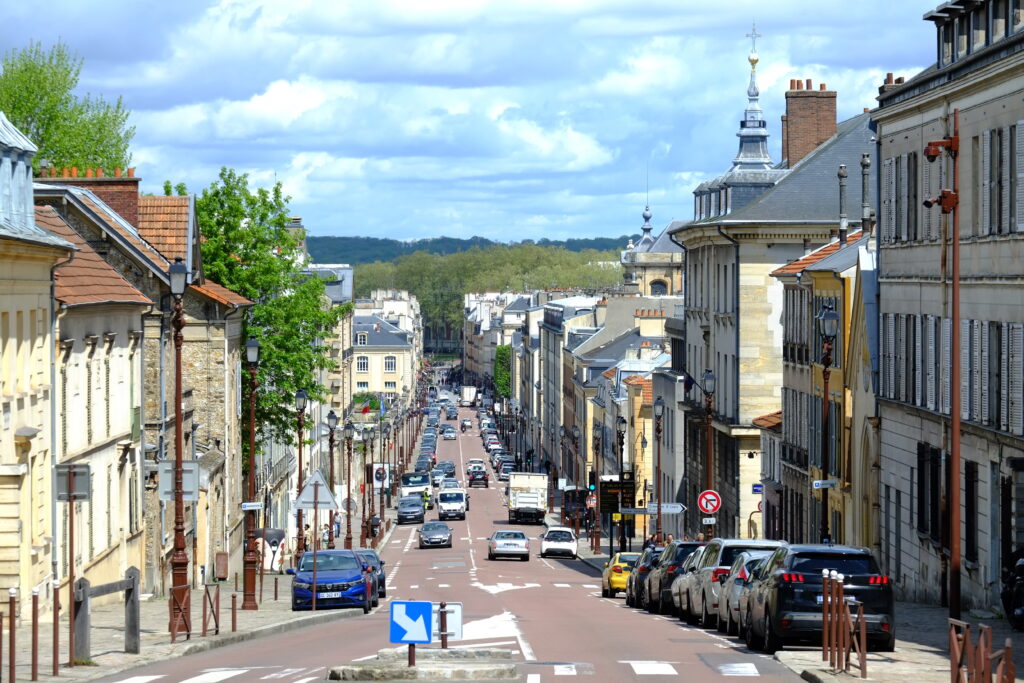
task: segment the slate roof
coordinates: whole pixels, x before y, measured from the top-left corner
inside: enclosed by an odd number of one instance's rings
[[[510,312],[518,312],[520,311],[525,312],[528,310],[530,301],[528,297],[519,297],[514,301],[507,305],[504,310]]]
[[[781,410],[752,419],[752,425],[765,429],[777,432],[781,431],[781,427],[783,420],[783,414]]]
[[[392,346],[397,347],[410,345],[408,333],[377,315],[353,317],[353,337],[355,341],[357,333],[367,333],[367,343],[363,345],[357,345],[353,348],[357,351],[362,346]]]
[[[57,235],[35,224],[19,225],[0,216],[0,239],[7,239],[60,248],[71,251],[74,247],[71,243]]]
[[[862,239],[866,239],[868,235],[859,230],[849,235],[846,245],[841,244],[838,240],[829,243],[804,256],[776,269],[770,275],[775,276],[795,275],[807,269],[841,251],[842,247],[848,247],[842,251],[849,254],[852,261],[849,267],[855,264],[857,251],[854,245]]]
[[[668,228],[665,228],[650,248],[648,252],[655,253],[682,253],[682,247],[671,239]]]
[[[688,223],[694,225],[779,223],[838,222],[838,166],[845,162],[849,174],[847,206],[859,209],[861,202],[860,162],[861,153],[875,153],[875,125],[868,111],[838,124],[836,133],[793,167],[784,177],[758,197],[736,211]],[[871,165],[869,185],[871,205],[877,205],[876,178],[878,163]]]
[[[147,305],[154,303],[109,265],[93,248],[64,221],[53,207],[35,207],[35,218],[37,223],[48,231],[59,236],[78,249],[73,258],[58,266],[54,273],[54,298],[70,307],[93,304],[128,303]]]
[[[38,151],[37,147],[19,130],[8,120],[2,111],[0,111],[0,145],[19,150],[34,153]]]
[[[622,358],[628,349],[641,346],[646,341],[649,345],[651,341],[662,342],[661,338],[645,338],[640,336],[639,328],[633,328],[597,347],[579,354],[580,358],[589,360],[604,359],[610,359],[617,360]]]
[[[152,196],[140,195],[138,207],[138,233],[171,262],[178,256],[187,261],[188,240],[191,233],[190,224],[192,213],[193,198],[189,196]]]

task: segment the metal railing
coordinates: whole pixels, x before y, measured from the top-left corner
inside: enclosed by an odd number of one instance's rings
[[[860,678],[867,678],[867,638],[866,621],[864,617],[863,603],[844,594],[844,575],[835,571],[823,570],[822,605],[823,612],[822,631],[822,661],[828,661],[830,669],[835,671],[842,670],[849,673],[852,665],[852,654],[856,652]]]
[[[978,643],[971,644],[971,625],[965,621],[949,618],[950,683],[992,683],[992,677],[995,673],[995,683],[1013,683],[1016,674],[1012,651],[1012,642],[1010,638],[1006,639],[1002,650],[992,652],[992,628],[983,624],[979,624]]]

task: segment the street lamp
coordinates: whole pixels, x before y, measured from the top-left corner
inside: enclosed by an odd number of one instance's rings
[[[618,445],[619,485],[618,501],[620,514],[619,531],[619,552],[625,552],[626,548],[625,519],[622,515],[623,501],[624,475],[624,445],[627,426],[627,422],[620,414],[616,421],[616,430]]]
[[[181,258],[177,257],[168,272],[171,294],[174,299],[172,318],[172,325],[174,330],[175,364],[175,472],[174,500],[175,508],[173,550],[171,557],[172,575],[172,594],[177,594],[177,598],[172,598],[171,612],[172,620],[184,625],[186,630],[190,630],[190,596],[188,572],[188,559],[185,549],[183,489],[183,424],[182,381],[182,360],[181,356],[183,341],[182,330],[185,324],[182,308],[182,298],[189,281],[189,272]]]
[[[828,479],[830,472],[829,414],[830,409],[829,392],[830,367],[832,363],[832,354],[833,346],[838,330],[838,315],[831,305],[824,305],[821,309],[817,318],[819,332],[822,338],[822,372],[823,386],[821,454],[822,477]],[[828,514],[829,490],[826,486],[821,491],[820,535],[822,543],[829,543],[830,539]]]
[[[327,416],[327,423],[329,431],[329,483],[331,496],[334,497],[335,483],[335,468],[334,455],[335,433],[338,423],[338,417],[332,409]],[[335,538],[334,531],[335,527],[334,520],[331,518],[329,526],[327,549],[335,549]]]
[[[362,500],[363,506],[363,517],[361,545],[365,547],[370,537],[370,521],[368,514],[372,515],[373,506],[372,493],[372,473],[370,477],[365,476],[368,470],[367,466],[367,456],[369,453],[370,461],[370,465],[369,470],[372,472],[372,454],[374,431],[372,426],[366,425],[363,429],[363,479],[364,479]]]
[[[714,458],[713,417],[713,405],[716,386],[716,374],[708,367],[704,372],[702,389],[705,399],[706,447],[705,466],[706,490],[714,490],[714,478],[713,474]],[[709,524],[707,531],[709,541],[712,529]]]
[[[343,504],[345,509],[346,525],[346,535],[344,541],[344,545],[345,549],[352,549],[352,543],[353,539],[352,535],[351,522],[352,505],[351,498],[352,491],[351,484],[351,468],[353,441],[354,433],[355,429],[351,421],[345,423],[344,434],[347,446],[346,498]]]
[[[246,341],[245,349],[250,381],[249,410],[250,414],[249,435],[249,454],[247,474],[247,485],[248,501],[255,501],[255,474],[256,394],[258,386],[257,374],[260,344],[256,338],[252,337]],[[255,597],[258,560],[255,546],[256,542],[255,536],[256,514],[255,510],[247,510],[245,515],[246,533],[246,547],[243,559],[243,610],[258,610],[258,604]]]
[[[388,505],[390,505],[390,484],[391,474],[389,468],[389,459],[388,450],[391,428],[390,422],[384,422],[381,426],[381,466],[387,479],[388,486],[384,487],[384,482],[382,482],[379,498],[380,517],[382,524],[385,517],[385,493],[388,499]]]
[[[655,433],[657,441],[657,456],[655,489],[655,493],[657,502],[656,533],[655,537],[657,542],[660,542],[662,533],[662,504],[661,481],[662,477],[661,472],[661,440],[663,427],[662,422],[665,406],[662,396],[658,396],[653,404],[653,408],[655,419]]]
[[[308,399],[308,392],[304,389],[299,389],[295,396],[295,402],[297,421],[298,460],[297,483],[297,499],[301,494],[304,482],[303,461],[303,443],[305,412]],[[303,525],[303,511],[301,507],[297,511],[297,528],[298,534],[296,554],[296,564],[300,560],[305,550],[305,533]]]

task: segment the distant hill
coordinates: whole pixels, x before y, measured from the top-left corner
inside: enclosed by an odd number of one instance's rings
[[[445,237],[431,238],[409,241],[370,237],[329,236],[322,237],[309,236],[307,240],[308,249],[313,260],[318,263],[347,263],[352,265],[382,261],[390,261],[398,257],[422,251],[434,254],[445,255],[468,250],[474,247],[482,248],[499,243],[482,237],[473,237],[466,239]],[[591,249],[603,251],[624,249],[629,240],[638,240],[640,235],[611,238],[575,238],[562,241],[556,240],[525,240],[511,244],[533,244],[564,249],[575,252]]]

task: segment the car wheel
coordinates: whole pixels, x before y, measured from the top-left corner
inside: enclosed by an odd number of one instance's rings
[[[492,552],[488,551],[488,554],[487,559],[490,560],[494,560],[495,558]]]
[[[546,553],[542,551],[540,554],[541,559],[546,558]]]
[[[738,630],[735,623],[732,618],[732,613],[730,608],[727,612],[726,626],[725,633],[730,636],[738,634]]]
[[[630,592],[627,587],[626,593],[625,600],[626,605],[630,607],[634,606],[633,605],[633,601]]]
[[[650,593],[649,588],[647,592],[648,595],[646,604],[646,608],[648,613],[655,614],[660,614],[660,605],[655,602],[654,594]]]
[[[615,598],[617,594],[617,589],[614,589],[610,588],[608,592],[609,593],[608,597],[613,598]]]
[[[711,628],[714,623],[718,619],[713,619],[707,608],[708,604],[706,594],[702,594],[702,601],[701,616],[700,625],[704,628]]]
[[[577,555],[574,553],[571,557],[572,560],[576,560],[577,559]]]
[[[781,649],[778,639],[773,632],[770,613],[766,612],[763,625],[764,631],[762,639],[762,645],[761,649],[768,654],[774,654],[777,650]]]
[[[521,560],[524,561],[529,561],[530,557],[528,553],[527,555],[522,556]]]
[[[748,609],[745,620],[745,623],[741,623],[740,628],[742,638],[749,648],[753,648],[755,637],[753,629],[753,617],[750,609]]]
[[[720,611],[716,620],[716,630],[720,633],[727,633],[727,623],[726,619],[723,619]]]
[[[606,588],[602,586],[601,593],[601,597],[606,598],[610,597],[609,596],[609,590]]]
[[[690,625],[696,625],[698,621],[697,616],[693,614],[692,603],[692,596],[687,592],[687,604],[685,612],[685,621]]]
[[[878,643],[876,647],[873,648],[869,646],[869,650],[875,649],[874,650],[882,652],[893,652],[895,649],[895,643],[896,639],[894,633],[890,633],[889,637],[885,640]]]
[[[387,595],[387,593],[386,588],[382,588],[382,589],[379,595],[380,595],[381,598],[385,598]]]
[[[375,596],[372,603],[372,607],[374,607],[375,608],[379,606],[379,596]]]

